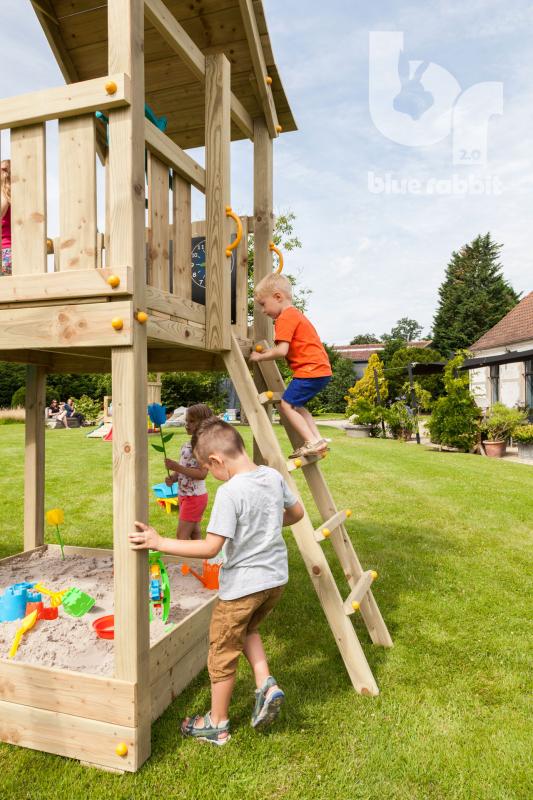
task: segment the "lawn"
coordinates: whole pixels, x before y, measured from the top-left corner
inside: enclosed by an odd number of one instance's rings
[[[396,646],[390,650],[373,648],[359,621],[355,622],[382,694],[377,698],[362,698],[353,691],[298,552],[288,533],[291,581],[281,605],[265,626],[265,637],[273,671],[289,698],[281,719],[268,735],[257,735],[249,726],[253,687],[248,666],[241,666],[232,709],[233,739],[224,749],[182,740],[177,727],[185,713],[208,710],[208,678],[204,671],[153,726],[152,759],[136,774],[119,776],[80,766],[77,762],[0,744],[0,798],[22,800],[172,798],[211,800],[219,799],[422,800],[443,798],[471,800],[508,800],[531,797],[530,613],[531,581],[530,546],[533,515],[533,468],[465,455],[437,453],[391,441],[350,439],[330,428],[333,452],[323,464],[339,506],[355,510],[347,525],[364,567],[380,572],[374,591]],[[46,432],[47,464],[46,507],[65,508],[64,536],[68,544],[109,546],[111,541],[111,446],[75,430]],[[0,557],[21,549],[23,425],[0,427],[1,521]],[[173,521],[151,504],[152,522],[171,534]],[[151,450],[151,479],[163,479],[159,456]],[[170,448],[175,454],[184,434],[178,433]]]

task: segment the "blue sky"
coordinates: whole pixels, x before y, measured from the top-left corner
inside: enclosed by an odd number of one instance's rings
[[[368,3],[357,0],[305,0],[263,0],[275,55],[300,131],[282,136],[275,144],[275,204],[277,211],[293,210],[303,249],[286,257],[287,266],[312,293],[308,313],[325,341],[346,344],[355,333],[387,331],[402,316],[414,317],[429,331],[437,300],[437,291],[451,252],[486,230],[504,246],[502,260],[506,276],[519,292],[533,290],[529,234],[532,215],[533,96],[531,38],[533,31],[533,7],[523,0],[462,0]],[[418,88],[432,96],[432,107],[414,121],[406,110],[393,110],[394,94],[381,98],[381,107],[395,131],[408,123],[410,131],[438,129],[445,132],[436,143],[414,146],[398,143],[376,126],[369,99],[369,33],[402,31],[409,75],[412,80],[419,62],[427,62]],[[0,97],[60,84],[61,78],[28,0],[2,0],[2,25],[0,29]],[[459,131],[458,115],[451,117],[452,103],[445,100],[446,87],[455,85],[459,91],[490,81],[490,93],[503,93],[503,109],[488,119],[487,136],[471,111],[461,129],[467,138],[456,136],[456,148],[469,162],[453,163],[452,131]],[[232,203],[241,214],[252,212],[251,144],[241,142],[234,147],[232,167]],[[400,91],[400,76],[371,60],[380,92],[388,81]],[[375,190],[386,178],[411,182],[409,191],[393,194]],[[49,172],[55,174],[55,155],[51,136]],[[52,188],[50,222],[53,226],[56,199]],[[480,146],[486,140],[486,160]]]

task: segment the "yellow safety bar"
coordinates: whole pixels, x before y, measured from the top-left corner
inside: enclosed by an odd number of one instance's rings
[[[231,256],[233,250],[237,248],[242,239],[243,230],[241,221],[238,215],[232,210],[231,206],[226,206],[226,216],[231,217],[235,222],[237,226],[237,235],[235,240],[227,247],[225,252],[227,257]]]
[[[277,248],[274,242],[270,242],[269,247],[270,251],[275,253],[278,257],[278,267],[276,271],[278,274],[282,272],[284,263],[283,255],[281,251]]]

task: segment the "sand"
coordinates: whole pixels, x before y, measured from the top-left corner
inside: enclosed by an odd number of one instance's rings
[[[22,621],[0,622],[0,659],[108,676],[113,673],[113,640],[98,639],[92,627],[92,622],[100,617],[114,612],[112,557],[66,556],[63,562],[59,555],[45,551],[0,565],[0,594],[11,584],[25,581],[42,583],[45,587],[57,591],[75,586],[96,599],[92,610],[80,618],[69,617],[60,606],[58,619],[52,621],[40,620],[23,637],[14,659],[7,658],[13,639]],[[164,636],[170,629],[213,595],[192,575],[182,575],[179,566],[170,563],[167,567],[171,589],[171,606],[168,623],[156,617],[150,625],[150,641],[152,645]],[[43,596],[46,607],[50,601]]]

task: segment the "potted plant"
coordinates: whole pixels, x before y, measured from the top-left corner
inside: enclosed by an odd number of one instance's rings
[[[516,442],[518,446],[518,457],[527,460],[533,460],[533,424],[524,424],[526,425],[521,425],[515,428],[513,435],[513,442]]]
[[[385,410],[385,419],[389,429],[394,437],[403,441],[409,441],[416,427],[416,421],[412,409],[402,400],[398,400],[392,404],[389,408]]]
[[[353,412],[348,419],[348,423],[345,427],[347,435],[356,438],[363,438],[377,435],[381,419],[381,414],[380,409],[369,400],[364,398],[359,398],[352,402],[350,409]]]
[[[489,410],[485,418],[481,423],[482,441],[487,456],[499,458],[505,456],[507,440],[513,433],[517,427],[524,424],[527,420],[527,416],[525,412],[515,408],[510,408],[501,403],[495,403]]]

